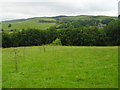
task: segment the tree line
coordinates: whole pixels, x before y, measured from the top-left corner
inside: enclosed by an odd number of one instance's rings
[[[102,28],[101,29],[95,26],[88,26],[78,27],[74,25],[74,27],[65,28],[57,29],[55,28],[57,27],[52,27],[46,30],[30,29],[14,32],[10,33],[3,31],[2,34],[2,47],[11,47],[28,46],[36,46],[41,45],[50,44],[57,39],[59,39],[61,40],[61,44],[67,46],[119,46],[120,44],[120,25],[118,25],[120,21],[120,20],[116,20],[118,21],[113,21],[109,23],[106,27]],[[96,24],[96,22],[93,22],[93,24]]]

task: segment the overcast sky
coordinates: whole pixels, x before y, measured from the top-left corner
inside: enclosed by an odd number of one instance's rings
[[[120,0],[1,0],[0,2],[0,6],[3,8],[0,8],[0,20],[7,20],[16,19],[25,18],[36,17],[51,16],[66,15],[70,16],[81,15],[102,15],[113,16],[117,16],[118,14],[118,1]]]

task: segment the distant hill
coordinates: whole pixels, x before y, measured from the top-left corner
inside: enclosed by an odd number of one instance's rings
[[[51,17],[54,18],[59,18],[64,17],[68,17],[70,16],[61,15],[59,16]]]
[[[4,22],[15,22],[24,21],[28,19],[13,19],[15,20],[11,20],[1,21]]]
[[[48,28],[57,24],[59,23],[57,22],[64,22],[68,21],[67,22],[71,21],[80,20],[97,20],[101,21],[107,19],[112,19],[116,20],[117,18],[118,17],[104,16],[98,16],[86,15],[72,16],[68,16],[60,15],[62,16],[48,17],[36,17],[24,19],[19,19],[4,21],[2,21],[2,29],[10,31],[8,30],[14,30],[17,29],[15,30],[29,29],[27,28],[39,29],[43,30],[48,29]],[[9,25],[9,24],[11,24],[10,28]]]
[[[39,29],[44,30],[56,24],[55,23],[56,20],[51,18],[30,18],[28,19],[20,19],[16,20],[6,21],[2,22],[2,29],[7,30],[15,30],[13,29],[19,30],[31,28],[35,29]],[[55,21],[52,23],[44,23],[39,21],[41,20],[44,21],[42,20],[47,21]],[[7,27],[9,26],[10,23],[11,25],[11,27]]]

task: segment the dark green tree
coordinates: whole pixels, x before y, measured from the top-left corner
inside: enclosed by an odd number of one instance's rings
[[[12,27],[12,24],[9,24],[8,27]]]
[[[120,20],[116,20],[118,21],[113,21],[108,24],[109,25],[104,28],[108,39],[107,38],[108,42],[108,45],[115,45],[119,46],[120,44],[120,27],[119,23],[120,25]]]

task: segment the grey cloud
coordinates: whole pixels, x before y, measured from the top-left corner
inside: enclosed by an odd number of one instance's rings
[[[51,16],[62,15],[60,14],[65,15],[78,15],[85,14],[87,15],[92,14],[97,15],[101,14],[106,15],[108,13],[111,13],[111,16],[114,14],[110,12],[113,12],[114,10],[116,17],[117,7],[117,0],[114,0],[115,1],[116,1],[114,4],[113,1],[113,0],[108,1],[110,2],[106,2],[105,0],[98,0],[99,1],[98,3],[96,2],[97,0],[93,0],[92,1],[91,3],[89,0],[85,0],[83,3],[81,0],[77,1],[79,0],[72,0],[72,2],[67,1],[65,0],[61,0],[61,3],[60,0],[57,0],[53,2],[45,2],[47,1],[39,2],[4,2],[2,5],[3,20],[4,18],[8,19],[21,18],[41,16]],[[100,2],[102,1],[105,3]],[[67,2],[64,2],[65,1]]]

